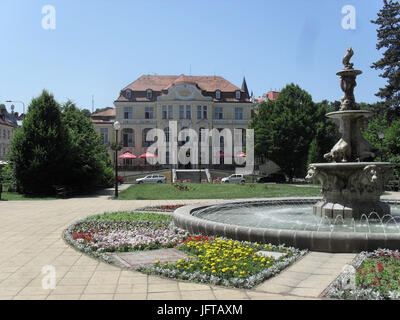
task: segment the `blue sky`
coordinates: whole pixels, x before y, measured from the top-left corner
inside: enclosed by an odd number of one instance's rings
[[[376,26],[370,22],[382,6],[382,0],[240,0],[204,0],[200,1],[162,0],[137,1],[133,0],[69,0],[0,0],[0,37],[1,41],[0,60],[0,103],[9,99],[22,100],[27,104],[45,88],[54,94],[58,101],[63,102],[69,98],[76,102],[79,107],[91,109],[91,96],[95,95],[95,108],[111,106],[122,88],[143,74],[171,74],[220,75],[240,87],[245,75],[249,89],[257,96],[271,89],[279,89],[292,82],[298,84],[313,96],[314,101],[329,100],[339,100],[342,96],[336,72],[342,68],[341,62],[347,47],[352,46],[355,52],[353,59],[355,67],[365,72],[358,78],[358,85],[355,91],[357,101],[373,102],[379,99],[373,95],[386,83],[379,76],[379,72],[369,66],[381,57],[376,48]],[[341,25],[343,15],[341,11],[344,5],[353,5],[356,9],[356,30],[344,30]],[[56,30],[46,30],[42,28],[42,8],[46,4],[56,8]],[[22,111],[22,106],[16,105],[17,111]]]

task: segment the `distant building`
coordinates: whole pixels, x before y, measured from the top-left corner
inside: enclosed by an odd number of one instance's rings
[[[118,139],[122,143],[123,149],[120,153],[129,152],[138,155],[145,153],[153,141],[146,141],[146,133],[153,128],[158,128],[164,130],[166,138],[169,139],[169,121],[178,121],[178,132],[184,129],[194,129],[198,134],[204,129],[242,129],[244,135],[250,121],[253,103],[251,102],[245,78],[244,77],[241,89],[220,76],[189,76],[183,74],[174,76],[162,75],[146,75],[142,76],[121,90],[118,99],[114,102],[115,110],[108,110],[97,114],[93,114],[91,118],[96,128],[102,136],[106,145],[115,140],[115,135],[112,124],[117,120],[122,124]]]
[[[256,98],[254,98],[254,103],[260,103],[264,101],[267,101],[274,100],[278,99],[280,92],[274,91],[270,91],[264,94],[260,97]]]
[[[13,138],[14,134],[14,132],[17,128],[18,127],[17,122],[15,115],[11,114],[8,113],[6,108],[5,107],[0,110],[0,161],[4,162],[6,160],[6,156],[8,152],[9,146]]]

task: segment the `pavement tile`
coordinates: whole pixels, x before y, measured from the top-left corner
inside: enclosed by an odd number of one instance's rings
[[[244,299],[248,300],[249,298],[246,294],[246,292],[241,290],[220,289],[214,289],[213,292],[217,299],[220,300],[240,300]]]
[[[89,285],[85,288],[84,292],[85,296],[87,294],[114,294],[116,289],[116,285],[103,285],[89,286]]]
[[[206,291],[210,290],[210,286],[209,285],[193,283],[181,282],[180,283],[179,281],[178,286],[181,291],[194,291],[192,290],[199,291]]]
[[[47,297],[47,300],[79,300],[81,295],[79,294],[72,294],[56,295],[52,295],[52,294]]]
[[[145,300],[147,295],[146,293],[135,293],[127,294],[119,293],[114,295],[114,300]]]
[[[215,296],[210,288],[209,290],[197,291],[181,291],[182,299],[185,300],[215,300]]]
[[[15,300],[45,300],[47,297],[47,295],[35,295],[33,296],[16,296],[12,299]]]
[[[120,284],[117,286],[116,293],[121,294],[128,294],[143,293],[147,293],[147,284],[140,284],[122,285]]]
[[[158,292],[148,293],[147,298],[149,300],[180,300],[182,299],[180,293],[177,291],[171,291],[169,292]]]
[[[166,292],[171,291],[178,290],[178,286],[176,282],[171,282],[173,283],[163,284],[149,284],[147,289],[149,293],[152,292]]]
[[[79,294],[79,295],[83,293],[86,287],[87,286],[76,286],[78,285],[72,286],[73,285],[67,286],[62,285],[64,286],[59,285],[61,286],[56,286],[56,288],[49,293],[52,295],[64,295],[75,294]]]
[[[112,300],[114,299],[114,295],[112,294],[104,294],[98,293],[96,294],[85,294],[80,297],[80,300]]]

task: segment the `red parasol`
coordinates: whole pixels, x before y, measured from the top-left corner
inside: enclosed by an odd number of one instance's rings
[[[138,158],[134,155],[128,152],[125,153],[119,156],[119,159],[134,159]]]
[[[158,156],[153,154],[149,152],[147,152],[139,156],[139,159],[153,158],[157,158]]]

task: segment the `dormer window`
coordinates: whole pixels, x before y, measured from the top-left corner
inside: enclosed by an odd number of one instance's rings
[[[152,89],[147,89],[146,94],[147,99],[151,100],[152,98]]]
[[[240,100],[241,94],[241,93],[238,89],[235,93],[236,99],[239,100]]]
[[[220,100],[221,98],[221,92],[222,91],[218,90],[215,92],[216,98],[216,99]]]
[[[133,98],[132,97],[132,91],[129,89],[127,89],[125,93],[126,94],[126,98],[129,99]]]

